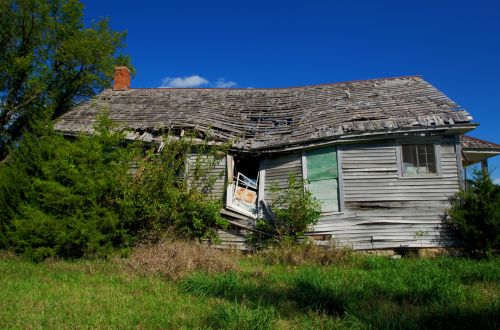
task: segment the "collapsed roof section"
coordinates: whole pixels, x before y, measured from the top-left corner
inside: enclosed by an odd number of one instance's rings
[[[194,130],[209,134],[214,141],[236,140],[234,147],[247,150],[270,149],[286,145],[295,145],[317,140],[331,140],[347,135],[385,133],[415,129],[446,128],[462,125],[471,125],[472,117],[436,88],[418,76],[387,78],[291,88],[253,89],[145,89],[107,90],[92,100],[81,104],[59,118],[55,125],[56,130],[65,134],[92,133],[96,115],[105,108],[111,119],[130,131],[143,133],[147,132],[156,137],[166,131]]]

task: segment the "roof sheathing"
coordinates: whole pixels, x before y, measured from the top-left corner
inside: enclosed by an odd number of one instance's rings
[[[236,147],[247,149],[269,148],[285,144],[296,144],[319,139],[330,139],[348,134],[435,127],[444,127],[472,121],[469,114],[438,90],[418,76],[378,79],[302,87],[267,89],[132,89],[125,91],[106,90],[92,101],[81,104],[59,118],[55,125],[56,130],[66,133],[91,132],[96,115],[103,109],[107,108],[110,118],[128,129],[155,133],[170,129],[189,129],[209,132],[215,140],[237,139]]]

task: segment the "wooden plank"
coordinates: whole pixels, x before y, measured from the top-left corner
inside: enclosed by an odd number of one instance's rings
[[[264,194],[266,202],[270,204],[272,203],[272,199],[271,188],[273,184],[277,184],[279,189],[283,189],[288,187],[288,183],[289,175],[291,174],[295,175],[296,180],[300,181],[303,179],[302,174],[302,157],[301,153],[297,152],[296,153],[280,155],[273,158],[266,159],[265,163],[265,181]]]
[[[340,170],[338,182],[339,188],[338,190],[339,194],[339,211],[343,211],[345,207],[344,202],[344,175],[342,170]],[[343,163],[343,148],[341,147],[337,147],[337,151],[338,165],[340,169],[342,169]]]

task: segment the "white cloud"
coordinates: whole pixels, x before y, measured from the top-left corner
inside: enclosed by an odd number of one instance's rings
[[[167,77],[163,79],[161,83],[160,88],[193,88],[197,87],[208,86],[218,88],[230,88],[235,87],[239,84],[233,81],[227,80],[224,78],[219,78],[213,83],[206,79],[198,75],[190,75],[192,76],[180,77]]]
[[[238,84],[236,82],[232,81],[226,81],[225,78],[219,78],[215,83],[215,87],[218,88],[229,88],[236,87]]]
[[[500,185],[500,178],[497,178],[493,180],[493,183],[497,185]]]
[[[167,77],[163,79],[160,88],[188,88],[199,87],[208,84],[209,82],[208,80],[198,75],[191,75],[193,76],[181,77]]]

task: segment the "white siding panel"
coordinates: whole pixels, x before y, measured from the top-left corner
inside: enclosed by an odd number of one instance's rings
[[[290,174],[294,175],[298,183],[303,179],[302,174],[302,158],[300,153],[291,153],[263,160],[263,167],[265,170],[265,177],[264,200],[269,203],[271,200],[271,189],[272,185],[277,185],[281,189],[288,187],[288,181]]]
[[[397,154],[397,146],[392,142],[376,145],[346,145],[342,147],[341,159],[343,178],[343,189],[345,208],[341,214],[323,214],[320,221],[309,234],[314,235],[329,235],[339,244],[358,249],[441,246],[447,242],[439,227],[448,204],[449,197],[459,190],[458,172],[453,138],[445,138],[439,139],[441,163],[441,175],[410,178],[400,177],[398,173]]]

